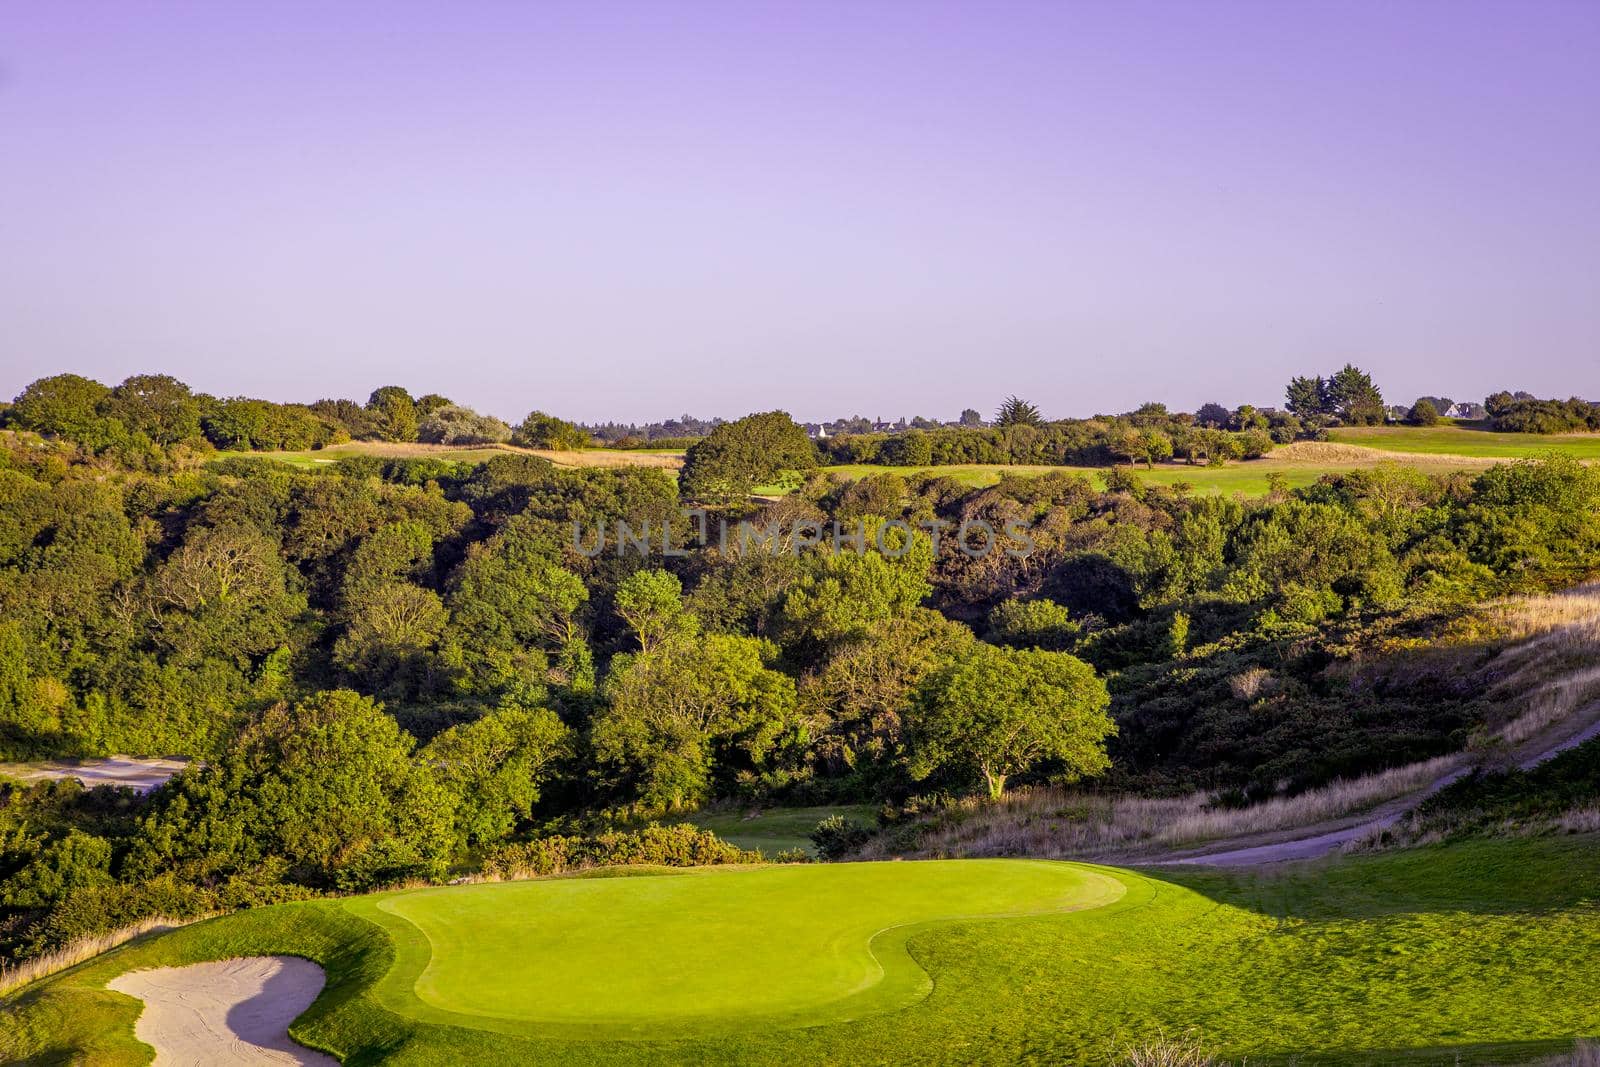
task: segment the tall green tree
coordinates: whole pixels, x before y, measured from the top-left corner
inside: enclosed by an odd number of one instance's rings
[[[786,412],[774,411],[750,415],[716,427],[705,437],[687,450],[679,484],[683,495],[689,499],[719,503],[729,503],[746,499],[757,485],[771,480],[782,471],[803,471],[815,467],[817,460],[815,445]]]
[[[451,613],[447,637],[466,692],[479,696],[494,696],[520,687],[545,685],[549,657],[584,639],[576,614],[589,596],[583,581],[554,560],[549,546],[530,523],[517,522],[483,543],[474,546],[450,580],[447,601]]]
[[[681,581],[671,573],[656,569],[645,569],[634,572],[619,584],[614,599],[615,611],[638,640],[641,651],[650,652],[669,639],[693,635],[699,628],[698,620],[684,608]]]
[[[1023,426],[1042,427],[1045,421],[1038,406],[1014,396],[1010,396],[999,406],[993,424],[1002,429],[1014,426]]]
[[[408,442],[417,440],[419,419],[415,402],[407,390],[402,387],[390,385],[378,388],[370,396],[365,408],[371,417],[374,434],[383,441]]]
[[[181,776],[142,825],[128,861],[128,875],[138,879],[176,868],[193,878],[212,878],[251,871],[273,859],[287,864],[290,878],[308,885],[356,890],[399,878],[442,875],[455,842],[452,798],[425,763],[412,758],[413,742],[377,704],[351,691],[318,692],[293,705],[269,709],[218,761]]]
[[[788,676],[767,666],[777,653],[771,642],[733,635],[710,634],[693,640],[680,639],[661,645],[649,652],[615,657],[602,689],[606,702],[591,726],[590,744],[603,780],[620,794],[651,812],[695,808],[713,795],[718,778],[728,787],[739,773],[760,770],[793,720],[795,685]]]
[[[540,411],[532,411],[514,429],[511,438],[512,443],[522,447],[562,451],[578,450],[589,447],[592,443],[591,435],[574,424]]]
[[[10,421],[17,428],[67,438],[96,451],[111,441],[115,433],[106,424],[105,408],[112,392],[102,383],[74,374],[61,374],[32,381],[16,398],[10,413]]]
[[[1381,424],[1386,419],[1386,410],[1381,393],[1374,384],[1370,375],[1351,364],[1347,364],[1327,380],[1328,402],[1333,412],[1348,424],[1361,425]]]
[[[1009,779],[1047,762],[1057,765],[1065,778],[1075,779],[1100,773],[1110,767],[1104,741],[1117,729],[1106,712],[1110,695],[1089,664],[1065,653],[1014,650],[981,644],[925,681],[908,717],[912,775],[921,779],[940,769],[981,776],[992,798],[1000,798]]]
[[[1303,419],[1331,413],[1326,382],[1323,378],[1298,376],[1291,379],[1286,391],[1286,406],[1289,411]]]
[[[823,646],[861,636],[878,624],[907,615],[931,594],[932,543],[925,533],[884,526],[880,520],[869,519],[861,525],[864,552],[847,543],[838,550],[825,550],[802,558],[802,572],[785,593],[779,609],[779,623],[786,642],[797,641]],[[880,533],[890,553],[879,552],[877,545]]]
[[[461,845],[479,848],[505,838],[521,821],[529,818],[545,784],[572,749],[572,732],[548,709],[507,706],[472,722],[451,727],[433,739],[420,753],[455,800],[456,828]]]
[[[165,446],[200,437],[201,406],[187,385],[168,375],[133,375],[112,390],[107,410],[131,432],[142,432],[157,444]]]

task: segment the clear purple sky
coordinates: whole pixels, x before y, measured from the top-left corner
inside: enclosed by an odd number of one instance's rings
[[[534,406],[579,419],[742,413],[782,405],[799,417],[953,415],[1018,392],[1054,416],[1127,409],[1144,400],[1278,403],[1288,375],[1361,363],[1396,402],[1427,392],[1476,399],[1501,386],[1600,398],[1600,2],[912,2],[352,2],[169,3],[8,0],[0,5],[0,394],[68,368],[112,383],[137,370],[168,371],[209,392],[307,400],[396,382],[515,418]]]

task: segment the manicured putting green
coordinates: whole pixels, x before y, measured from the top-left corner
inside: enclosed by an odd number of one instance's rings
[[[657,877],[564,879],[417,890],[354,901],[349,906],[385,925],[398,945],[397,964],[376,990],[380,1000],[404,1014],[439,1022],[521,1033],[660,1034],[663,1030],[802,1025],[840,1021],[914,1004],[931,990],[931,981],[905,950],[906,939],[929,923],[1100,908],[1124,897],[1125,882],[1091,866],[1046,861],[982,860],[696,869]]]

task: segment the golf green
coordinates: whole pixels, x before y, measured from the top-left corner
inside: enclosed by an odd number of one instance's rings
[[[384,926],[397,944],[396,965],[374,991],[380,1001],[403,1014],[436,1022],[515,1033],[657,1037],[672,1031],[806,1025],[847,1020],[912,1004],[927,994],[933,983],[905,949],[913,931],[930,923],[1092,909],[1116,902],[1128,891],[1123,881],[1090,866],[1046,861],[987,860],[695,869],[649,878],[575,878],[414,890],[351,901],[347,906]]]

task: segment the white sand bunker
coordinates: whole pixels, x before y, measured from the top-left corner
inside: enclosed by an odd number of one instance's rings
[[[135,971],[112,979],[107,988],[141,999],[146,1004],[134,1028],[137,1038],[156,1049],[155,1065],[191,1065],[336,1064],[337,1060],[294,1043],[287,1034],[288,1025],[318,996],[326,980],[320,966],[298,957],[250,957],[178,967]]]

